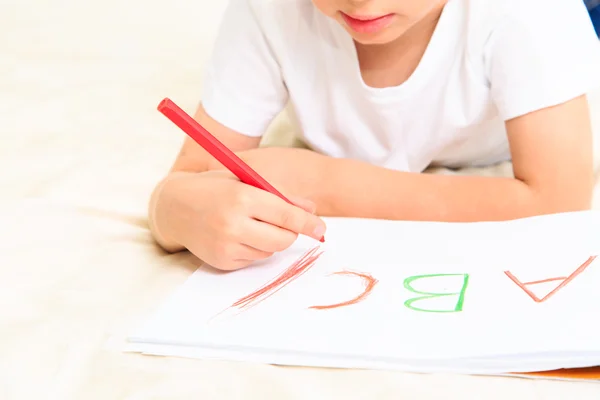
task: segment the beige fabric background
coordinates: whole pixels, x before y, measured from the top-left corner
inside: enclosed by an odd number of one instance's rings
[[[146,228],[145,207],[151,188],[169,167],[184,136],[156,111],[156,104],[167,95],[192,112],[201,94],[201,68],[211,49],[213,36],[226,2],[209,0],[159,2],[136,0],[0,0],[0,399],[128,399],[196,399],[200,398],[349,399],[503,399],[507,398],[542,399],[600,398],[600,385],[533,381],[515,379],[357,371],[320,370],[148,357],[119,352],[119,341],[197,268],[197,260],[186,254],[167,256],[156,249]],[[269,140],[290,141],[285,118],[276,122]],[[464,173],[498,174],[511,172],[506,166]],[[600,112],[593,115],[598,127]]]

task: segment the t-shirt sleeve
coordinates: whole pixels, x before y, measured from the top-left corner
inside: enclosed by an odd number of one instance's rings
[[[560,104],[587,93],[600,86],[600,43],[596,35],[587,10],[582,0],[546,0],[542,2],[531,0],[507,1],[513,6],[497,22],[490,35],[486,50],[486,67],[492,95],[501,117],[508,120],[544,108]]]
[[[272,51],[255,14],[248,0],[229,0],[216,39],[211,56],[205,68],[202,92],[202,104],[207,114],[220,123],[235,131],[249,136],[258,137],[263,135],[271,122],[285,107],[288,96],[279,65]]]

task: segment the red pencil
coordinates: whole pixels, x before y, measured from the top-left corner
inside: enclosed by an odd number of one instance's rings
[[[293,203],[270,184],[215,137],[184,111],[171,100],[165,97],[158,106],[158,110],[163,114],[195,141],[237,177],[240,181],[244,183],[266,191],[279,197],[293,206]],[[325,241],[323,236],[321,242]]]

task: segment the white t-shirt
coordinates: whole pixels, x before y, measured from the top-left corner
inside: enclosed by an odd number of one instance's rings
[[[230,0],[206,72],[202,102],[207,113],[222,124],[245,135],[262,136],[274,118],[290,103],[303,140],[315,150],[333,157],[353,158],[391,169],[420,172],[432,164],[456,167],[467,165],[484,165],[510,159],[504,121],[542,108],[559,104],[586,93],[598,85],[600,74],[600,44],[582,0],[449,0],[421,62],[406,82],[397,87],[371,88],[362,79],[354,44],[349,34],[337,22],[319,12],[310,0]],[[544,141],[544,132],[539,132],[539,139]]]

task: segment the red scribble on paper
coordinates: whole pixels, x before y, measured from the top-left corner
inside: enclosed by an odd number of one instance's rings
[[[592,256],[568,277],[561,277],[523,283],[518,280],[511,272],[505,270],[505,274],[518,286],[530,297],[536,302],[540,303],[544,302],[550,298],[567,285],[587,269],[598,256]],[[559,285],[542,299],[538,298],[527,286],[531,285],[544,283],[556,281],[561,281],[563,282]]]
[[[314,306],[308,308],[312,309],[321,310],[326,310],[344,307],[352,305],[357,304],[365,300],[371,293],[378,282],[379,281],[369,274],[349,271],[341,271],[331,274],[334,275],[339,275],[354,276],[362,278],[364,285],[365,289],[361,294],[354,298],[350,300],[336,304],[329,305],[325,306]]]
[[[233,303],[229,308],[237,308],[240,310],[246,310],[260,303],[270,297],[289,284],[301,276],[314,266],[314,265],[323,252],[318,252],[319,245],[306,253],[274,279],[259,289]]]

